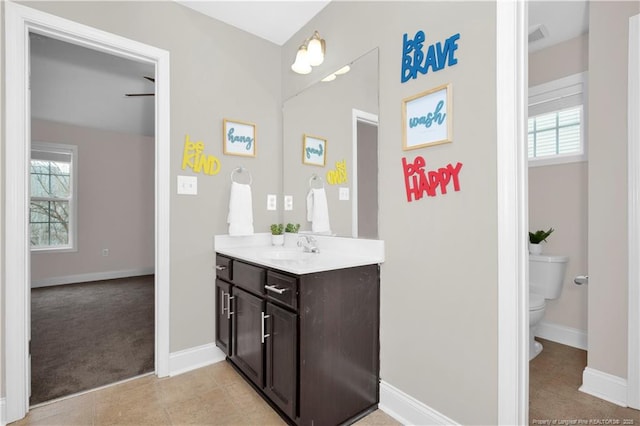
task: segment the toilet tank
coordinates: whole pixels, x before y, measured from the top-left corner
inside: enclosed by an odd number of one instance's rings
[[[569,258],[566,256],[529,255],[529,275],[530,291],[538,294],[542,296],[546,299],[557,299],[560,295],[562,291],[565,276],[566,268]]]

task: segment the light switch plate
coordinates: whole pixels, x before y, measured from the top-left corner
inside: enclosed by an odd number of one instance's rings
[[[267,197],[267,210],[273,211],[277,209],[277,198],[275,194],[268,194]]]
[[[285,195],[284,198],[284,209],[285,211],[289,211],[293,210],[293,196],[291,195]]]
[[[180,174],[177,178],[177,193],[187,195],[197,195],[197,176],[180,176]]]
[[[339,200],[344,201],[350,200],[349,199],[349,188],[347,187],[340,187],[339,190]]]

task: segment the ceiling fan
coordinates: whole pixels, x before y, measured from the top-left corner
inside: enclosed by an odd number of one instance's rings
[[[155,93],[128,93],[124,95],[128,97],[136,97],[151,96],[155,96]],[[155,83],[155,78],[150,77],[146,76],[142,76],[146,79],[154,83]]]

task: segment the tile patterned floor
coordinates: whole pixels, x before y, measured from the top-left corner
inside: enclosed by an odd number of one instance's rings
[[[595,424],[610,425],[640,425],[640,411],[628,408],[624,408],[584,393],[578,390],[582,383],[582,374],[587,362],[587,355],[586,351],[545,340],[539,339],[544,347],[543,352],[530,363],[529,420],[530,425],[554,424],[577,425],[591,425]]]
[[[26,418],[11,426],[38,425],[215,425],[285,425],[282,420],[225,361],[174,377],[159,379],[151,375],[32,409]],[[530,425],[555,424],[627,424],[640,425],[640,411],[617,406],[579,391],[586,362],[586,351],[543,340],[544,351],[530,363],[530,402],[529,421]],[[382,411],[378,410],[356,423],[358,426],[381,425],[399,425],[396,421]]]
[[[31,410],[26,417],[10,426],[43,425],[51,426],[58,425],[193,425],[286,425],[282,420],[227,362],[222,362],[174,377],[159,379],[152,375],[136,379],[110,387],[40,406]],[[355,424],[359,426],[378,425],[399,425],[396,421],[378,409]]]

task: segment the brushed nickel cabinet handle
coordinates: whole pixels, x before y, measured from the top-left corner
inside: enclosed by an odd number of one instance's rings
[[[262,317],[261,326],[261,343],[265,343],[265,339],[271,335],[269,334],[265,334],[266,323],[266,319],[270,317],[270,315],[265,315],[265,313],[263,312],[261,312]]]
[[[216,267],[215,267],[217,271],[223,271],[227,269],[227,266],[225,265],[216,265]]]
[[[221,307],[221,315],[224,315],[225,309],[226,311],[225,304],[225,298],[227,295],[227,293],[223,291],[222,290],[221,304],[220,309]]]
[[[275,286],[269,285],[265,285],[265,289],[277,293],[281,295],[287,291],[289,289],[285,288],[279,288]]]
[[[231,309],[231,300],[236,298],[232,296],[230,296],[230,293],[226,293],[227,299],[227,319],[231,319],[231,315],[235,314],[235,312],[232,312]]]

